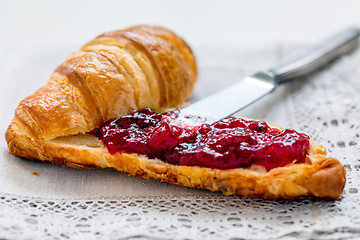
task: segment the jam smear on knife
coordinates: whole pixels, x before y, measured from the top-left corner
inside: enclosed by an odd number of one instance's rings
[[[179,111],[177,110],[160,114],[156,113],[149,109],[145,108],[104,124],[98,131],[98,136],[104,143],[110,153],[114,154],[119,152],[144,154],[151,158],[157,158],[172,164],[192,166],[200,166],[221,169],[245,168],[254,164],[264,166],[268,172],[274,168],[284,166],[290,163],[304,163],[310,147],[309,136],[290,129],[281,130],[269,127],[265,122],[229,117],[211,124],[204,124],[196,126],[177,124],[175,119]]]

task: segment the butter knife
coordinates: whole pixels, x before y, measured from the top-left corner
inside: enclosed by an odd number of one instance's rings
[[[195,125],[199,125],[203,123],[211,123],[229,116],[244,108],[275,90],[278,85],[301,77],[311,73],[342,55],[349,53],[358,47],[358,39],[360,35],[360,30],[357,28],[350,28],[332,37],[321,43],[306,49],[300,53],[298,52],[285,58],[272,68],[258,72],[251,76],[245,78],[237,83],[182,109],[176,119],[176,122],[180,121],[181,123]],[[189,117],[191,116],[201,116],[199,117]]]

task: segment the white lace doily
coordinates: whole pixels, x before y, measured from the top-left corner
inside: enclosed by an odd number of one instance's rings
[[[234,239],[339,239],[360,238],[360,210],[359,191],[360,151],[358,142],[360,138],[360,51],[350,56],[344,57],[322,71],[282,87],[274,93],[239,114],[264,119],[276,124],[294,128],[308,134],[326,146],[330,155],[339,159],[347,168],[347,180],[342,199],[338,201],[304,200],[298,201],[273,201],[258,199],[242,199],[231,196],[226,196],[154,182],[147,186],[140,187],[148,182],[124,176],[120,179],[110,177],[122,175],[113,171],[91,170],[74,170],[43,163],[32,164],[28,161],[9,157],[3,141],[1,146],[3,151],[0,169],[0,238],[9,239]],[[200,98],[256,70],[269,66],[288,50],[280,45],[256,51],[212,48],[205,48],[198,50],[198,58],[202,72],[199,85],[195,91],[194,98]],[[87,180],[69,183],[66,179],[60,179],[56,172],[67,172]],[[13,73],[21,67],[13,66],[10,72],[3,68],[1,77],[12,78],[12,81],[20,81],[19,73]],[[2,112],[6,117],[1,126],[3,132],[13,112],[2,104]],[[115,180],[118,187],[126,181],[127,188],[122,192],[111,185]],[[31,170],[36,167],[40,177],[31,176]],[[109,186],[96,187],[98,181],[105,181]],[[53,178],[40,178],[50,171]],[[92,183],[96,191],[90,189],[82,190]],[[19,173],[18,178],[10,177],[12,172]],[[77,191],[76,184],[83,184],[81,190]],[[6,88],[11,95],[11,85]],[[106,177],[108,182],[102,179]]]

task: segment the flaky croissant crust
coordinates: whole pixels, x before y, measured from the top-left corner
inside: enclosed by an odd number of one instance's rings
[[[196,81],[197,71],[195,60],[190,47],[179,37],[169,30],[160,27],[148,26],[138,26],[123,30],[104,33],[83,46],[79,51],[72,54],[54,71],[46,85],[33,94],[22,101],[15,112],[15,120],[22,122],[22,131],[33,138],[42,138],[49,140],[56,137],[88,132],[99,127],[106,121],[117,118],[134,110],[149,107],[155,110],[175,106],[183,102],[190,94]]]
[[[72,54],[54,71],[46,85],[20,103],[15,112],[15,116],[6,133],[6,140],[11,154],[29,159],[47,161],[66,166],[84,168],[112,168],[129,175],[166,182],[242,196],[290,199],[308,197],[316,197],[336,199],[340,196],[345,183],[345,169],[338,160],[326,157],[325,148],[312,142],[309,155],[305,164],[290,164],[284,167],[275,168],[268,172],[261,166],[223,170],[202,167],[173,165],[157,159],[149,159],[143,155],[122,153],[111,155],[99,139],[88,133],[99,127],[106,121],[122,116],[134,110],[149,107],[156,111],[162,108],[173,107],[183,102],[190,94],[196,80],[197,70],[193,54],[187,44],[172,32],[163,28],[148,26],[137,26],[120,31],[116,31],[103,34],[83,46],[79,51]]]

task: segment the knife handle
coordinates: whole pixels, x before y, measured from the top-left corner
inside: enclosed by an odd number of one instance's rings
[[[287,57],[281,61],[273,67],[269,69],[278,84],[291,80],[295,78],[303,76],[312,72],[330,62],[340,56],[348,53],[357,48],[358,44],[358,38],[360,35],[360,30],[357,28],[350,28],[328,39],[320,44],[316,45],[301,52],[297,52],[294,54]]]

